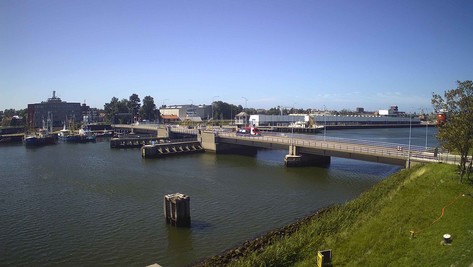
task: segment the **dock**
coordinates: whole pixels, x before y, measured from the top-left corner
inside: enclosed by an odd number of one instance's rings
[[[24,138],[25,134],[23,133],[18,133],[14,134],[6,134],[0,135],[0,144],[7,143],[15,143],[22,142]]]
[[[165,138],[159,138],[154,135],[126,135],[118,137],[114,137],[110,139],[110,147],[113,148],[138,148],[143,146],[144,145],[150,145],[156,143],[163,142],[167,139]]]
[[[192,153],[203,152],[204,150],[200,142],[194,139],[192,139],[187,141],[183,140],[177,142],[159,143],[155,144],[145,145],[141,147],[141,154],[143,158],[160,158],[168,156],[175,155],[187,154]]]

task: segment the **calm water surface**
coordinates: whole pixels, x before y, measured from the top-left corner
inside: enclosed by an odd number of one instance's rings
[[[322,207],[335,203],[342,203],[354,198],[387,176],[400,169],[394,166],[333,158],[330,167],[285,168],[282,161],[286,151],[260,150],[255,158],[233,155],[198,154],[162,159],[142,159],[139,149],[110,150],[108,141],[88,144],[65,144],[29,149],[21,145],[0,146],[0,265],[5,266],[117,266],[145,266],[156,262],[165,266],[184,266],[204,257],[216,254],[272,229],[286,225]],[[191,198],[192,228],[176,228],[164,224],[163,195],[176,192],[188,194]],[[379,129],[375,130],[347,130],[327,131],[327,136],[375,140],[387,142],[408,143],[408,129]],[[422,147],[425,143],[425,128],[413,128],[411,142]],[[436,129],[428,129],[427,135],[429,146],[436,146],[433,135]]]

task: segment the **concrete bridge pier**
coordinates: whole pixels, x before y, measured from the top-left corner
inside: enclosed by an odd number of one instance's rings
[[[198,141],[200,141],[203,149],[208,152],[213,152],[219,154],[235,154],[242,155],[253,156],[257,154],[257,147],[236,144],[222,143],[218,142],[218,134],[211,132],[202,132],[198,134]]]
[[[169,127],[165,126],[162,126],[157,128],[157,137],[160,138],[171,138],[170,130]]]
[[[327,166],[330,164],[331,158],[330,156],[317,155],[313,154],[299,153],[297,151],[297,146],[293,144],[289,146],[289,154],[285,156],[284,160],[285,164],[286,167],[290,167],[311,166]]]

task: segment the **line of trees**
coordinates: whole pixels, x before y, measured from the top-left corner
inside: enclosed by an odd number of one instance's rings
[[[154,98],[150,96],[145,96],[142,102],[138,95],[134,93],[127,99],[122,99],[120,100],[116,97],[112,97],[109,103],[104,103],[105,121],[113,123],[130,123],[142,120],[157,121],[160,117],[160,113],[154,102]],[[268,109],[243,108],[241,105],[236,105],[221,101],[216,101],[212,103],[213,107],[213,113],[211,117],[217,120],[229,120],[234,118],[239,113],[243,111],[249,115],[257,114],[270,115],[285,115],[293,113],[306,114],[311,112],[311,109],[301,109],[282,107],[279,106]]]
[[[244,108],[240,105],[237,106],[235,105],[220,101],[216,101],[212,103],[213,105],[213,118],[218,119],[233,119],[235,115],[243,111],[249,115],[257,114],[266,115],[282,115],[295,114],[293,113],[300,114],[308,114],[312,112],[312,109],[292,108],[278,106],[267,109]],[[335,114],[339,114],[335,111],[331,111]]]
[[[132,94],[128,99],[124,99],[120,100],[116,97],[112,97],[111,101],[104,105],[105,118],[108,122],[115,123],[130,123],[143,120],[154,121],[159,120],[160,115],[158,110],[154,102],[154,98],[150,96],[145,96],[142,102],[137,94]]]
[[[0,111],[0,118],[1,126],[26,126],[27,109],[16,110],[14,109],[5,109],[4,111]]]

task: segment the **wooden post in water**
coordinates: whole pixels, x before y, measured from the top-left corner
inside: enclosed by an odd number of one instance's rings
[[[169,194],[164,196],[164,211],[166,223],[179,227],[190,227],[191,223],[190,210],[190,197],[184,194],[178,193],[173,194]]]

